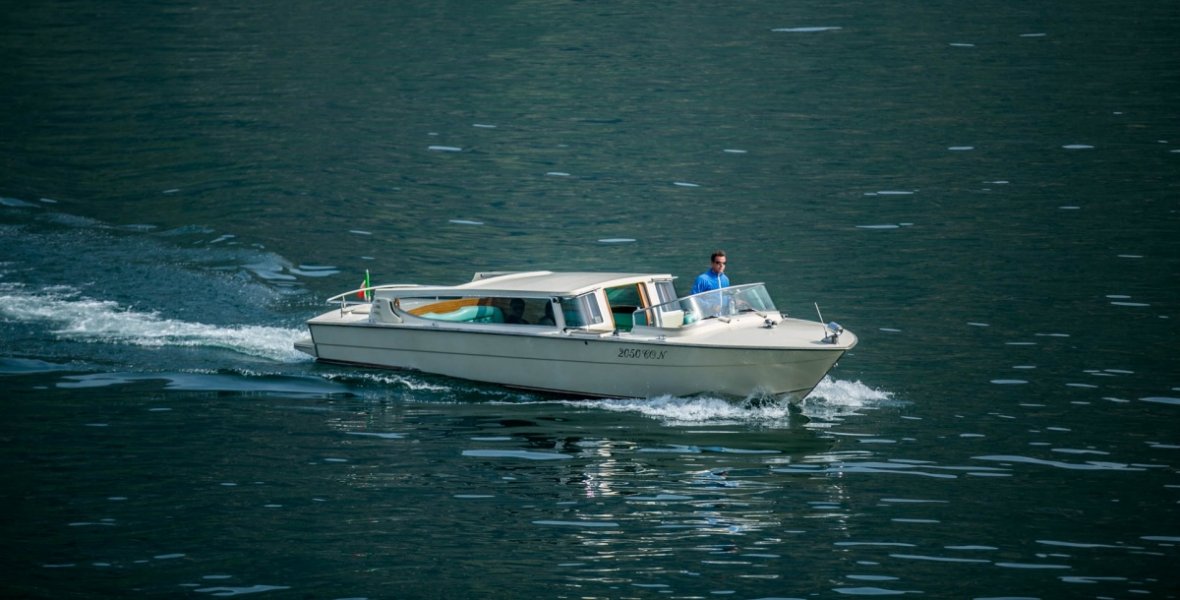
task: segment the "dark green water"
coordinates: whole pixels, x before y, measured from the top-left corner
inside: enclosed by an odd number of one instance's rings
[[[7,7],[0,40],[0,390],[0,597],[544,598],[827,598],[900,594],[933,598],[1173,598],[1180,594],[1180,359],[1176,358],[1180,248],[1180,9],[1174,3],[751,2],[363,2],[344,5],[43,2]],[[367,268],[376,282],[458,283],[486,269],[649,270],[695,276],[715,246],[727,249],[734,282],[765,281],[780,308],[809,317],[815,301],[862,340],[796,414],[779,404],[741,405],[709,397],[571,402],[443,378],[316,366],[290,348],[327,297],[357,286]]]

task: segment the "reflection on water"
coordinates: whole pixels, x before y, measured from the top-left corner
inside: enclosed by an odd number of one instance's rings
[[[732,414],[696,422],[683,418],[670,430],[661,412],[649,413],[596,401],[577,403],[543,401],[462,407],[463,419],[449,423],[444,434],[468,440],[460,454],[462,478],[448,477],[435,482],[435,508],[468,532],[468,524],[492,522],[501,535],[530,537],[529,530],[559,540],[546,551],[554,568],[551,585],[618,586],[692,594],[719,593],[728,589],[710,582],[732,578],[770,582],[782,579],[801,542],[819,527],[824,538],[845,539],[851,517],[843,477],[813,477],[823,472],[805,468],[803,480],[791,476],[793,467],[848,461],[851,457],[829,450],[835,442],[826,429],[774,427],[750,432],[748,424],[734,423]],[[406,430],[420,419],[397,412],[384,420],[371,413],[362,420],[334,419],[329,422],[342,429],[365,428],[392,442],[377,447],[392,456],[427,452],[428,438]],[[371,489],[402,489],[408,481],[358,456],[349,463],[363,463],[348,470],[347,481]],[[426,419],[443,418],[454,406],[427,403],[411,409]],[[876,392],[870,392],[856,402],[860,408],[874,408]],[[700,414],[689,399],[680,399],[684,417]],[[466,548],[478,548],[486,541],[466,538]],[[654,399],[650,404],[667,411],[667,399]],[[757,411],[746,414],[754,425],[763,421]],[[827,385],[856,388],[836,382]],[[612,430],[610,437],[595,437]]]
[[[508,564],[531,565],[528,589],[557,594],[574,587],[592,595],[613,595],[622,590],[695,596],[758,590],[755,595],[874,594],[979,588],[948,583],[987,575],[998,590],[1030,584],[1045,590],[1082,583],[1133,586],[1138,570],[1173,557],[1174,538],[1168,530],[1124,531],[1115,515],[1093,518],[1083,533],[1065,535],[1072,515],[1047,505],[995,504],[991,498],[1018,496],[1032,481],[1086,477],[1120,503],[1125,482],[1169,473],[1164,465],[1059,443],[1020,455],[991,452],[988,437],[941,435],[930,446],[928,423],[902,420],[893,432],[860,432],[867,416],[906,408],[888,393],[839,379],[826,381],[798,412],[767,425],[764,405],[742,407],[700,418],[715,399],[652,399],[650,413],[631,400],[624,409],[610,401],[561,401],[437,378],[326,369],[318,386],[299,376],[235,374],[84,375],[15,362],[5,373],[11,390],[50,376],[59,382],[11,416],[29,426],[4,433],[19,448],[52,448],[8,469],[43,506],[40,521],[57,523],[51,536],[14,523],[9,531],[46,573],[110,571],[126,582],[163,593],[173,585],[211,595],[289,589],[340,597],[379,597],[387,581],[438,568],[439,561],[470,576],[487,568],[504,578]],[[312,568],[276,572],[251,559],[257,547],[255,539]],[[449,576],[410,586],[411,595],[470,592],[468,577]],[[168,523],[171,544],[144,543],[144,534]],[[1032,517],[1033,528],[1016,535],[998,533]],[[298,539],[336,539],[329,547],[298,543]],[[80,382],[90,382],[86,398],[73,394]],[[507,562],[503,548],[519,548]]]

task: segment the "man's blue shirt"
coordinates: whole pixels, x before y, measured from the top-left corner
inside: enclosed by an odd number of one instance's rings
[[[691,290],[691,294],[695,294],[706,291],[714,290],[730,286],[729,278],[723,273],[719,274],[715,273],[710,269],[698,276],[695,281]]]

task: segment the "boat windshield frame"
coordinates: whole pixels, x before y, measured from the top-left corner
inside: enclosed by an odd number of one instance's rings
[[[633,317],[636,324],[646,324],[657,327],[674,327],[685,326],[710,318],[731,316],[744,312],[776,312],[777,310],[764,284],[760,282],[727,287],[703,292],[635,311]],[[673,315],[682,315],[682,321],[669,323],[667,317]]]

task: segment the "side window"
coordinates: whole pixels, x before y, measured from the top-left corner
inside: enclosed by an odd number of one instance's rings
[[[616,329],[623,331],[630,331],[633,327],[633,315],[635,311],[645,306],[645,290],[641,289],[641,284],[632,284],[613,288],[605,289]]]
[[[655,282],[658,298],[657,303],[660,304],[671,302],[677,299],[676,293],[673,283],[670,281],[660,281]]]
[[[643,305],[638,285],[628,285],[608,289],[607,288],[606,292],[609,303],[612,307],[628,308],[633,310]]]
[[[504,323],[503,313],[501,309],[493,304],[488,298],[400,298],[400,308],[415,316],[438,321],[472,323]]]
[[[560,304],[565,321],[565,326],[573,328],[588,327],[603,322],[603,317],[593,293],[589,293],[573,298],[561,298]]]
[[[550,302],[548,298],[525,298],[516,297],[512,298],[493,298],[493,303],[500,308],[504,315],[503,323],[512,324],[539,325],[553,325],[554,321]]]

